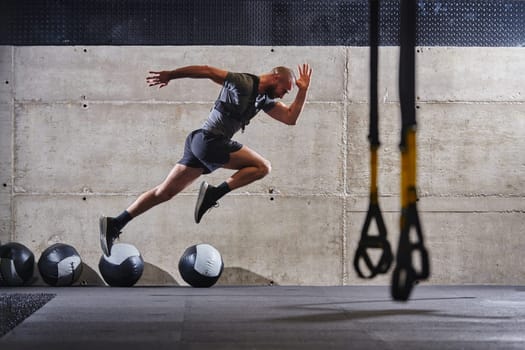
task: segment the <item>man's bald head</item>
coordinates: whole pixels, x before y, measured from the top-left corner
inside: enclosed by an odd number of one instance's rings
[[[287,67],[283,66],[280,66],[273,68],[271,73],[274,74],[279,75],[279,79],[282,83],[286,82],[290,85],[286,86],[289,91],[292,90],[293,85],[295,81],[295,76],[293,71]]]

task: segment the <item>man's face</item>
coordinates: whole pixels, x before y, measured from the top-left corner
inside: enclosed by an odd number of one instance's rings
[[[279,75],[275,75],[274,84],[270,86],[267,92],[270,98],[274,99],[277,98],[281,99],[289,92],[293,89],[293,77],[287,77]]]

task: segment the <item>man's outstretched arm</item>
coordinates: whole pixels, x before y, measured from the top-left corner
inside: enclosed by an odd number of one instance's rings
[[[154,86],[159,85],[159,89],[165,86],[173,79],[188,78],[207,78],[221,85],[223,84],[228,72],[224,70],[215,67],[204,65],[197,65],[193,66],[182,67],[171,71],[157,71],[159,72],[149,71],[150,75],[146,79],[147,84],[150,86]]]

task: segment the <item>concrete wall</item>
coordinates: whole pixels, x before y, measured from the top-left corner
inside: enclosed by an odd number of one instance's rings
[[[305,110],[297,126],[288,128],[261,113],[237,140],[248,145],[272,161],[273,172],[263,180],[228,195],[198,226],[192,222],[198,182],[172,201],[158,207],[129,223],[121,239],[138,247],[148,265],[142,283],[183,283],[177,269],[178,258],[188,245],[209,242],[220,249],[227,267],[221,283],[245,284],[258,283],[330,285],[371,283],[389,284],[390,274],[372,281],[359,280],[351,265],[368,203],[368,48],[349,47],[4,47],[0,47],[0,241],[18,241],[29,246],[37,257],[51,243],[64,242],[77,247],[91,275],[86,282],[96,284],[99,257],[98,214],[116,215],[130,204],[139,194],[161,182],[180,156],[186,134],[202,124],[220,87],[203,80],[179,80],[160,90],[146,87],[145,78],[149,70],[171,69],[188,64],[211,64],[231,70],[262,73],[277,65],[295,66],[305,61],[312,65],[314,74]],[[525,69],[525,48],[441,48],[419,48],[417,62],[419,210],[432,262],[431,284],[486,283],[525,284],[524,258],[525,190],[525,94],[522,73]],[[399,109],[397,87],[398,48],[380,48],[380,122],[382,145],[380,152],[380,198],[393,248],[397,248],[399,211]],[[221,170],[206,178],[213,184],[223,181],[231,172]]]

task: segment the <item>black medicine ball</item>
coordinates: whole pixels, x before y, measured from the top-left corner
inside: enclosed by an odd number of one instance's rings
[[[1,246],[0,249],[0,273],[4,284],[11,286],[20,286],[26,283],[32,278],[34,269],[34,261],[35,263],[34,254],[27,247],[19,243],[12,242]]]
[[[75,248],[69,245],[60,243],[57,243],[44,250],[38,262],[38,268],[41,276],[46,283],[52,286],[70,286],[78,280],[82,271],[82,260]]]
[[[112,247],[110,256],[102,255],[99,261],[99,269],[103,278],[109,286],[120,287],[131,287],[139,280],[142,275],[144,268],[144,262],[140,253],[136,247],[130,244],[122,243],[116,243]]]

